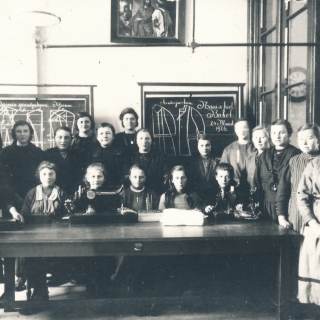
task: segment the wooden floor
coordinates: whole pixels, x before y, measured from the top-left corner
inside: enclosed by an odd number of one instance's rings
[[[202,320],[211,319],[232,320],[236,319],[241,320],[253,319],[260,320],[267,320],[276,319],[275,308],[271,308],[268,310],[256,310],[257,306],[252,304],[247,297],[241,296],[237,294],[223,297],[219,299],[213,299],[210,304],[205,307],[201,307],[197,310],[186,310],[181,308],[180,300],[176,298],[163,299],[159,298],[153,301],[153,304],[144,301],[145,310],[149,308],[150,312],[153,307],[157,307],[161,311],[157,316],[145,315],[143,317],[136,315],[138,300],[134,298],[123,299],[97,300],[91,307],[90,302],[84,306],[82,302],[74,299],[85,297],[85,287],[81,285],[74,285],[69,283],[56,287],[49,287],[50,300],[65,300],[60,303],[58,301],[56,306],[37,311],[35,314],[27,316],[21,315],[17,312],[6,313],[0,309],[0,320],[19,319],[19,320],[28,319],[46,320],[51,319],[106,319],[110,320],[115,319],[131,320],[136,319],[154,319],[163,320],[167,319],[186,320]],[[25,300],[25,291],[16,293],[16,300]],[[312,311],[309,316],[304,316],[303,319],[314,319],[315,315]],[[3,292],[3,284],[0,284],[0,292]],[[199,303],[199,299],[195,297],[195,303]]]
[[[210,271],[208,260],[199,260],[199,265],[187,272],[182,269],[173,269],[180,271],[171,272],[155,271],[148,277],[146,271],[150,268],[147,259],[143,280],[131,288],[128,281],[118,281],[108,286],[107,299],[85,300],[85,304],[80,299],[85,299],[86,290],[85,285],[75,285],[68,283],[53,287],[49,286],[49,306],[29,316],[22,316],[18,312],[7,313],[0,309],[0,320],[23,319],[35,319],[39,320],[58,319],[121,319],[125,320],[136,319],[155,319],[162,320],[166,319],[195,320],[215,319],[232,320],[236,319],[245,320],[249,319],[262,320],[276,319],[276,283],[275,270],[255,266],[249,255],[244,259],[240,258],[220,257],[219,262],[222,266],[213,268],[216,272]],[[315,319],[318,309],[312,308],[298,319]],[[26,297],[26,291],[16,292],[16,300],[24,301]],[[119,279],[124,279],[128,272],[124,265]],[[192,265],[193,260],[188,260],[183,260],[185,265]],[[175,258],[170,258],[171,265],[175,265]],[[257,266],[263,266],[264,256]],[[134,269],[133,261],[130,261],[129,268]],[[3,284],[0,284],[0,295],[3,291]],[[144,316],[137,316],[142,309]],[[50,302],[54,300],[58,300],[54,306]],[[159,266],[162,260],[156,260]],[[272,255],[267,258],[272,260]]]

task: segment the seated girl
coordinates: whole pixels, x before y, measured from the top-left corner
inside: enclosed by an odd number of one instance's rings
[[[79,190],[76,194],[74,203],[76,208],[76,211],[88,214],[109,214],[116,213],[118,208],[120,208],[122,204],[121,201],[121,194],[111,195],[96,195],[96,192],[105,191],[103,187],[107,176],[105,168],[103,164],[99,163],[93,163],[86,168],[86,172],[84,180],[86,187],[84,188],[79,188]],[[89,198],[87,191],[89,190],[93,191]]]
[[[29,191],[26,196],[21,211],[22,216],[33,215],[40,215],[58,219],[67,214],[67,212],[64,206],[65,200],[67,199],[67,195],[65,191],[55,185],[57,168],[52,162],[44,161],[40,163],[37,169],[36,175],[40,181],[42,183]],[[41,299],[47,300],[49,299],[46,281],[46,260],[42,258],[25,258],[25,272],[27,280],[27,300],[30,300],[37,296]],[[31,293],[31,288],[34,288],[32,295]]]
[[[87,191],[92,191],[94,195],[94,192],[103,191],[103,186],[107,176],[103,164],[99,163],[94,163],[88,166],[84,180],[87,187],[78,191],[74,203],[77,211],[85,212],[88,214],[117,214],[117,208],[121,208],[121,194],[111,195],[97,195],[93,198],[88,196]],[[103,294],[109,281],[115,279],[123,260],[123,256],[116,256],[116,260],[112,257],[100,257],[86,258],[86,260],[82,262],[85,266],[87,273],[88,280],[87,285],[87,297],[96,297]]]
[[[161,195],[159,205],[159,209],[162,210],[169,208],[186,209],[200,209],[200,200],[198,196],[195,192],[189,190],[187,178],[186,171],[184,167],[180,165],[173,167],[170,173],[169,183],[169,187],[167,191]]]
[[[124,206],[136,211],[143,210],[153,210],[158,209],[159,203],[159,197],[154,191],[144,185],[147,179],[146,171],[141,165],[135,164],[130,168],[129,175],[129,179],[131,183],[130,187],[125,190],[125,197]]]
[[[206,205],[204,211],[208,214],[213,216],[216,218],[232,218],[234,213],[235,206],[236,196],[234,189],[237,184],[234,178],[234,169],[230,164],[226,163],[221,163],[216,166],[216,174],[215,176],[218,183],[218,187],[215,191],[213,201],[210,205]]]

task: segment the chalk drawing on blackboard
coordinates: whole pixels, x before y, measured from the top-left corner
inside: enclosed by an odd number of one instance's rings
[[[16,121],[21,120],[25,120],[29,122],[34,131],[33,142],[36,146],[41,147],[43,146],[43,114],[42,110],[37,109],[33,110],[20,109],[12,108],[4,106],[5,107],[0,107],[1,126],[0,128],[1,134],[3,141],[3,146],[10,145],[12,143],[11,138],[11,131],[12,127]]]
[[[191,151],[195,148],[190,144],[196,145],[198,135],[205,132],[205,123],[203,118],[200,112],[196,109],[188,105],[183,105],[185,106],[179,110],[179,115],[177,119],[179,126],[179,152],[180,156],[187,156],[191,155]]]
[[[75,114],[67,110],[50,110],[50,117],[48,121],[50,124],[50,131],[48,140],[50,143],[50,147],[54,147],[55,146],[54,137],[54,132],[58,127],[62,126],[66,126],[70,128],[71,128],[72,133],[75,125]]]
[[[173,114],[165,108],[157,104],[152,106],[152,123],[153,135],[154,139],[157,139],[158,145],[158,150],[164,154],[171,156],[176,156],[176,150],[173,138],[176,134],[176,125]]]

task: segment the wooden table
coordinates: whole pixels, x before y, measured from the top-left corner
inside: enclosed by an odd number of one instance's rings
[[[277,252],[279,259],[278,284],[278,295],[277,299],[278,311],[278,319],[288,319],[289,313],[290,279],[291,269],[290,257],[294,243],[298,243],[300,238],[298,234],[270,222],[255,222],[235,223],[198,227],[164,227],[159,223],[149,223],[102,225],[75,225],[71,226],[67,223],[56,223],[44,226],[36,225],[26,225],[23,229],[15,231],[0,231],[0,257],[4,257],[5,269],[5,298],[1,305],[6,311],[14,311],[17,306],[27,302],[16,302],[14,287],[14,269],[15,257],[71,257],[94,256],[112,256],[118,254],[134,256],[143,255],[153,256],[158,255],[205,254],[256,253],[268,253]]]

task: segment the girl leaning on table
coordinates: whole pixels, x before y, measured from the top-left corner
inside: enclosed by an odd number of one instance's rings
[[[33,215],[47,216],[48,218],[58,219],[67,214],[67,210],[65,209],[64,204],[67,198],[67,193],[55,184],[57,171],[56,165],[47,161],[42,161],[37,168],[36,175],[41,183],[27,193],[21,211],[22,216]],[[31,300],[36,297],[45,300],[49,300],[48,290],[46,282],[46,259],[42,258],[26,258],[24,267],[27,281],[27,300]],[[32,287],[34,289],[32,293],[31,292]]]

